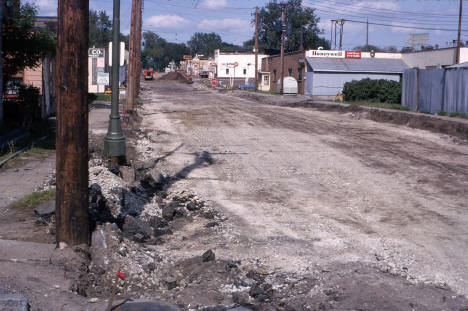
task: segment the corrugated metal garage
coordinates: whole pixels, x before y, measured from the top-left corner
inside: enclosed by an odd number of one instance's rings
[[[305,95],[320,96],[325,98],[334,97],[337,93],[341,93],[345,83],[354,80],[359,80],[367,78],[374,79],[383,79],[396,81],[400,81],[403,71],[409,68],[401,59],[389,59],[367,58],[356,59],[334,58],[319,58],[307,57],[307,66]]]

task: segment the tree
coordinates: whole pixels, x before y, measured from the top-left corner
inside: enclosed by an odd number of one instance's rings
[[[144,48],[142,52],[142,59],[143,67],[147,68],[152,67],[161,70],[165,68],[169,63],[171,61],[179,62],[183,59],[183,55],[189,53],[189,50],[185,44],[168,43],[167,41],[156,34],[156,33],[149,31],[143,33],[143,37],[145,42]]]
[[[210,57],[214,56],[214,52],[217,48],[225,52],[244,52],[246,48],[228,43],[222,41],[221,36],[215,33],[204,33],[196,32],[187,43],[188,47],[192,49],[192,54],[200,54],[206,57]]]
[[[302,6],[302,0],[288,0],[285,10],[286,23],[285,46],[285,51],[294,51],[299,50],[301,41],[304,49],[315,49],[319,47],[326,49],[330,49],[330,43],[318,35],[323,34],[323,30],[318,27],[319,18],[315,16],[314,9]],[[281,7],[277,0],[273,0],[259,10],[258,16],[259,38],[259,50],[264,50],[279,51],[281,43]],[[244,48],[251,50],[253,47],[254,39],[244,42]],[[254,18],[253,23],[256,23]]]
[[[222,40],[219,34],[213,33],[204,33],[196,32],[187,43],[190,49],[192,49],[192,53],[197,54],[201,54],[207,57],[214,55],[214,50],[221,49],[222,45]]]
[[[373,45],[364,45],[360,46],[357,46],[352,49],[356,51],[369,52],[373,51],[376,52],[384,52],[384,49],[381,48]]]
[[[112,40],[112,22],[110,18],[105,11],[100,11],[90,10],[89,15],[89,47],[99,47],[103,48],[107,47]],[[125,35],[121,33],[120,36],[120,40],[125,43],[125,45],[128,49],[129,45],[129,35]]]
[[[35,6],[29,3],[20,4],[20,0],[11,0],[6,2],[4,9],[2,39],[3,37],[3,80],[4,86],[11,78],[11,76],[21,71],[27,67],[34,67],[38,65],[42,59],[55,54],[56,41],[55,35],[46,29],[36,29],[34,26],[37,10]]]

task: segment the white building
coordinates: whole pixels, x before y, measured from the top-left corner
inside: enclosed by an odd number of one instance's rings
[[[216,71],[218,80],[235,87],[242,84],[253,83],[255,76],[255,53],[224,53],[219,50],[215,50],[215,61],[217,69]],[[258,54],[258,71],[260,71],[263,57],[264,58],[268,56],[263,54]]]

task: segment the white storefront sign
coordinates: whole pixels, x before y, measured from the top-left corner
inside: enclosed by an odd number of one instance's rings
[[[311,50],[307,51],[307,57],[319,57],[324,58],[322,57],[329,58],[345,58],[345,51],[324,50],[323,50]]]

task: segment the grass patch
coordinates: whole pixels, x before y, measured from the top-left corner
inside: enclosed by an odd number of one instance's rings
[[[450,117],[454,117],[468,119],[468,115],[465,113],[455,112],[453,112],[449,114]]]
[[[95,100],[100,101],[105,101],[110,102],[111,100],[111,95],[109,94],[107,95],[103,93],[94,94],[96,95],[96,96]]]
[[[373,107],[378,108],[392,109],[399,110],[410,111],[410,108],[408,107],[403,106],[399,104],[393,104],[376,102],[364,101],[356,101],[354,102],[343,102],[346,104],[355,104],[361,106]]]
[[[17,201],[10,204],[11,209],[12,208],[19,209],[32,209],[42,204],[55,199],[56,191],[55,187],[47,190],[35,192],[28,195]]]

